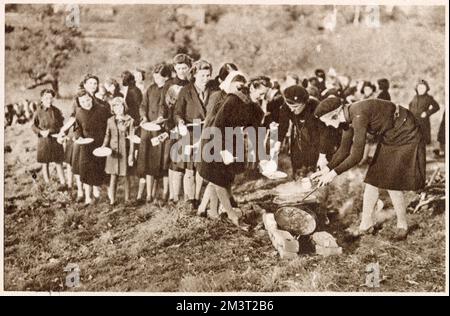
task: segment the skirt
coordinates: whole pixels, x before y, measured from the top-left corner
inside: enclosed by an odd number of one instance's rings
[[[106,178],[105,169],[105,158],[97,157],[92,154],[93,150],[100,146],[97,144],[93,143],[91,144],[83,145],[79,145],[78,168],[79,173],[81,182],[86,184],[95,186],[99,186],[103,184]]]
[[[386,132],[381,137],[374,156],[369,166],[364,182],[382,189],[402,191],[414,191],[422,189],[425,185],[426,177],[426,152],[425,143],[421,132],[412,113],[403,108],[400,108],[400,116],[394,121],[394,127]]]
[[[421,130],[424,140],[425,144],[427,145],[431,144],[431,128],[430,121],[429,117],[424,118],[418,117],[416,119]]]
[[[153,146],[151,142],[151,138],[158,136],[159,133],[141,130],[141,141],[139,147],[137,159],[136,172],[139,178],[143,178],[147,175],[157,177],[161,177],[163,174],[163,145]]]
[[[230,187],[234,181],[236,173],[236,169],[243,169],[245,163],[234,163],[227,165],[221,162],[205,162],[203,161],[198,164],[198,172],[205,181],[210,182],[219,186],[224,187]]]
[[[202,160],[196,163],[196,169],[201,177],[206,181],[218,185],[222,187],[230,187],[234,181],[236,175],[245,171],[249,164],[248,160],[247,149],[247,142],[244,143],[244,161],[240,162],[234,162],[226,166],[221,160],[219,154],[214,152],[214,148],[212,139],[209,149],[209,157],[207,160],[204,152],[208,150],[205,146],[207,141],[202,140],[201,146],[200,147],[202,151]],[[214,161],[208,161],[212,159]]]
[[[55,138],[51,137],[39,137],[37,145],[37,162],[42,163],[51,163],[49,162],[62,163],[64,160],[64,150],[62,145],[57,142]]]

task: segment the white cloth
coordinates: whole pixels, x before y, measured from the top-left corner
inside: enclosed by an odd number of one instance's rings
[[[239,75],[244,77],[246,80],[247,82],[247,76],[243,73],[239,71],[231,71],[226,78],[220,85],[219,88],[227,93],[231,93],[233,91],[230,91],[230,86],[234,78]]]

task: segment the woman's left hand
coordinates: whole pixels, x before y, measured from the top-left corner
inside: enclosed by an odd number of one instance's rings
[[[321,187],[326,185],[332,182],[337,175],[337,173],[333,170],[332,170],[327,173],[323,175],[319,178],[318,187]]]

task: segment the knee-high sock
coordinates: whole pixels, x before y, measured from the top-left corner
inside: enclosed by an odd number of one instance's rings
[[[397,218],[397,228],[409,229],[408,228],[406,212],[406,205],[404,199],[404,195],[402,191],[400,191],[388,190],[388,192],[392,201],[392,203],[396,212]]]
[[[365,185],[363,200],[363,208],[361,221],[360,226],[360,230],[366,230],[375,224],[373,218],[373,214],[375,206],[379,197],[379,191],[376,187],[369,184]]]

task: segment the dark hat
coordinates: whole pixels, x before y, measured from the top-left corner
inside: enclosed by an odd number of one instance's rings
[[[308,100],[309,96],[308,92],[302,87],[297,85],[286,88],[283,92],[283,94],[285,99],[288,104],[297,104],[304,103]]]
[[[314,112],[314,115],[319,118],[320,117],[339,108],[342,104],[342,102],[340,98],[336,97],[330,97],[326,99],[319,103]]]

